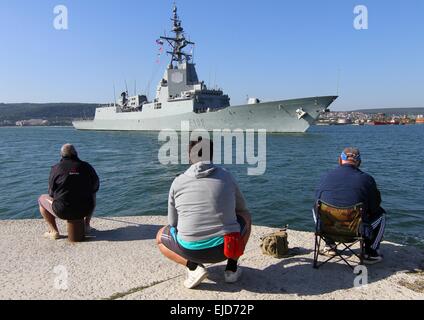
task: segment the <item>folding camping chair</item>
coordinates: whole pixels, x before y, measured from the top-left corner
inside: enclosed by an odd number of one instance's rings
[[[362,215],[364,208],[362,203],[349,207],[336,207],[318,200],[314,208],[314,215],[316,219],[315,247],[314,254],[314,263],[313,267],[317,269],[332,260],[338,257],[350,267],[354,268],[343,255],[350,252],[359,259],[359,264],[363,264],[364,250],[364,239],[361,234],[362,220]],[[334,251],[334,255],[328,258],[325,262],[319,263],[319,259],[321,244],[321,240],[335,243]],[[360,254],[355,253],[352,248],[356,243],[360,243]]]

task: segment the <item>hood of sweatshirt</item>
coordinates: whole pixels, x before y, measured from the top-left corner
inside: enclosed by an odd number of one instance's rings
[[[192,177],[198,179],[204,178],[210,176],[216,169],[215,165],[213,164],[203,162],[199,162],[197,163],[192,165],[184,174],[190,177]]]

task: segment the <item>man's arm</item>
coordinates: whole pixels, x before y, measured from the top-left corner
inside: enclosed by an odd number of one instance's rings
[[[53,198],[55,189],[55,177],[56,179],[55,171],[55,167],[52,167],[50,171],[49,179],[48,192],[49,196]]]
[[[246,215],[250,217],[251,215],[247,207],[245,199],[237,184],[236,185],[236,194],[235,192],[236,200],[236,214],[241,215]]]
[[[174,185],[174,182],[171,186],[169,194],[168,205],[168,224],[173,227],[177,227],[178,223],[178,216],[177,211],[175,207]]]
[[[324,174],[320,179],[319,183],[315,191],[315,200],[316,202],[321,199],[322,191],[323,188],[322,188],[325,178]]]
[[[374,179],[375,178],[370,177],[369,183],[368,200],[368,207],[369,213],[372,217],[373,216],[377,215],[381,210],[380,211],[381,201],[381,194]]]
[[[230,172],[229,174],[231,179],[234,185],[235,191],[235,199],[236,203],[235,204],[236,209],[236,214],[239,215],[244,216],[250,219],[251,219],[251,215],[247,207],[247,205],[244,197],[239,187],[237,182],[234,177]]]
[[[97,193],[99,191],[100,183],[99,178],[94,168],[90,165],[89,164],[91,178],[93,182],[93,193]]]
[[[240,189],[236,180],[233,175],[229,172],[225,170],[228,174],[232,183],[233,183],[235,190],[235,200],[236,214],[239,215],[244,215],[250,218],[251,218],[251,215],[247,207],[245,199]]]

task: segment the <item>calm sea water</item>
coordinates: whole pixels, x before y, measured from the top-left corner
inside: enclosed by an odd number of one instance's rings
[[[382,192],[383,205],[388,212],[388,227],[386,239],[409,244],[424,246],[424,153],[423,148],[424,126],[408,126],[359,127],[351,126],[313,127],[307,134],[267,135],[267,172],[262,176],[255,177],[247,176],[247,166],[228,166],[238,180],[253,215],[255,224],[276,227],[289,224],[291,228],[302,230],[313,230],[311,209],[314,199],[314,190],[322,174],[337,165],[337,156],[345,146],[359,146],[363,156],[363,170],[374,176]],[[185,166],[162,166],[157,158],[160,145],[156,133],[92,132],[82,132],[69,128],[48,128],[0,128],[0,219],[38,218],[37,199],[39,195],[46,192],[50,167],[59,160],[58,151],[63,143],[69,142],[76,145],[82,159],[91,163],[96,169],[101,179],[101,189],[98,195],[97,216],[165,215],[167,210],[167,198],[170,185],[177,174],[183,172]]]

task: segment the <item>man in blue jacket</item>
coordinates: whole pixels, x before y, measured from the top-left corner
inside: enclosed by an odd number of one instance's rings
[[[385,212],[381,206],[381,196],[373,177],[366,173],[362,172],[359,168],[361,164],[361,158],[360,151],[356,148],[346,148],[342,153],[339,159],[340,166],[326,174],[321,180],[316,193],[316,200],[321,200],[328,204],[340,207],[348,207],[359,203],[363,203],[365,207],[364,214],[362,218],[365,227],[363,236],[365,237],[365,256],[364,263],[369,264],[374,264],[382,261],[382,257],[378,251],[385,229]],[[327,250],[331,250],[332,244],[327,242]]]

